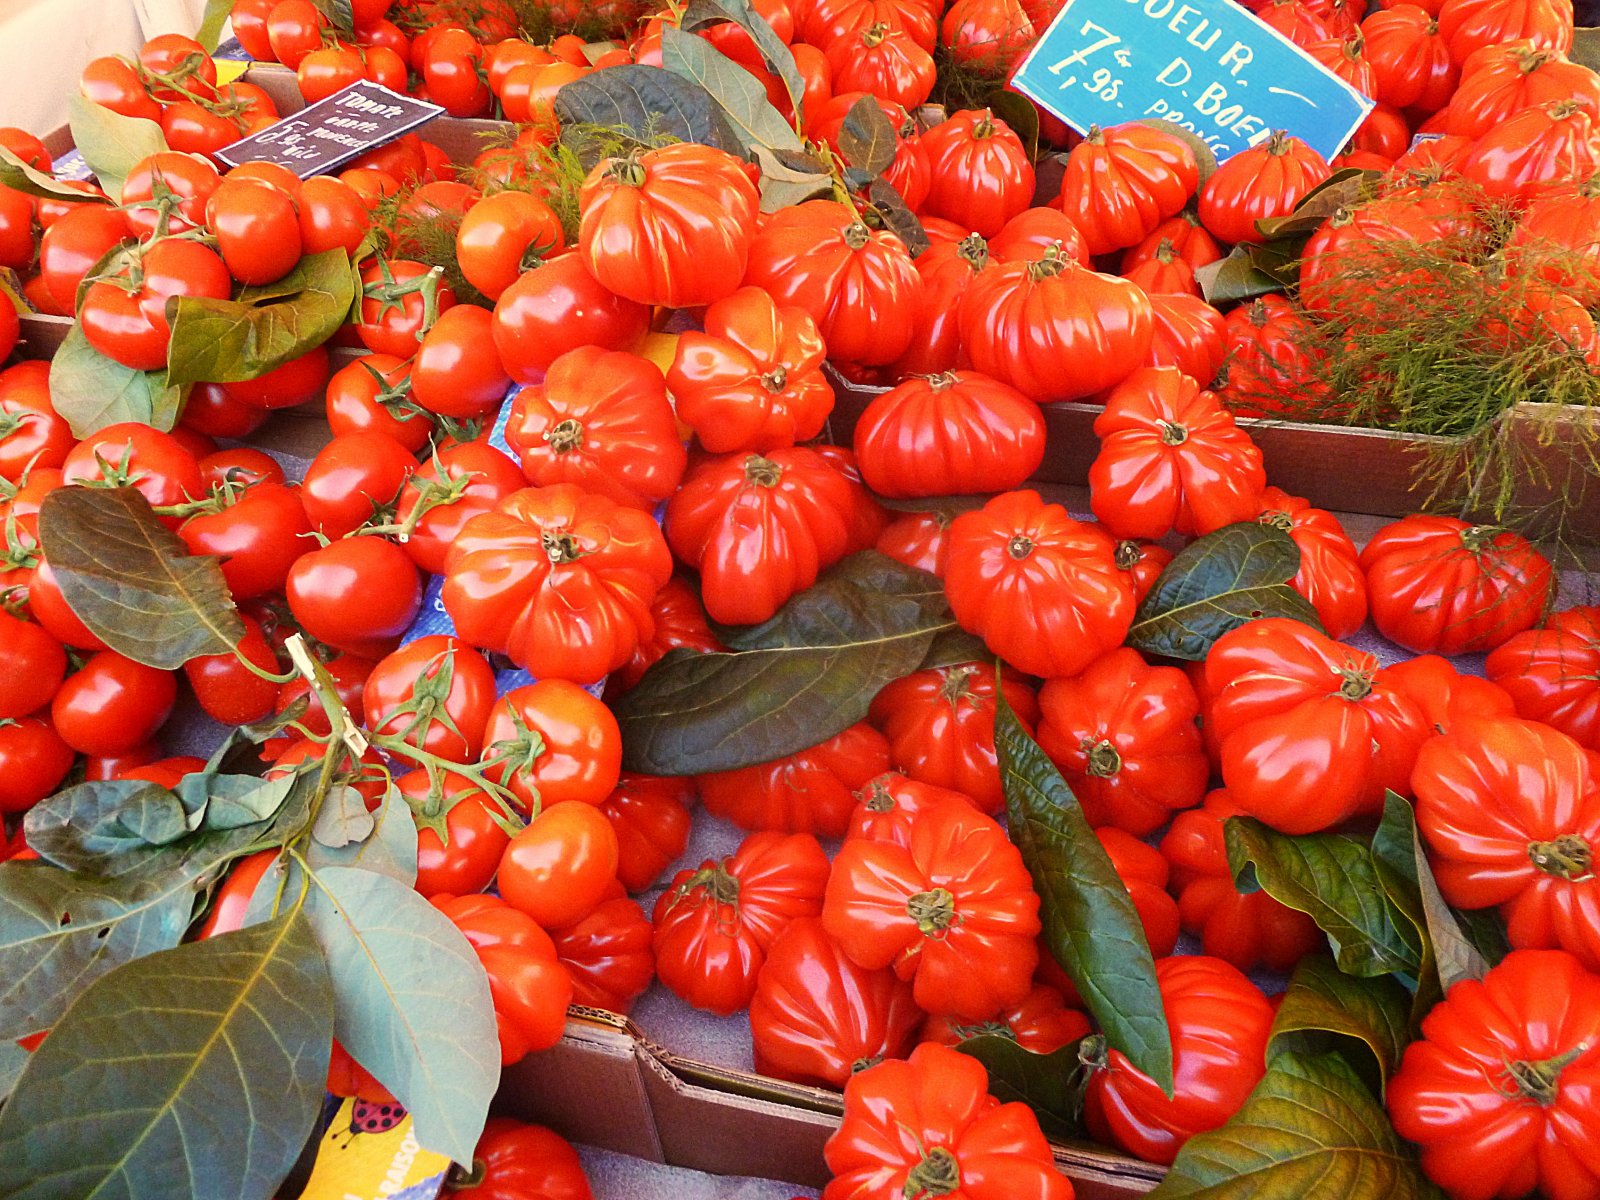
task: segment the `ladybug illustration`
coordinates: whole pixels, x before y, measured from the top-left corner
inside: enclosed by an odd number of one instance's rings
[[[353,1104],[348,1131],[353,1135],[363,1133],[372,1134],[387,1132],[397,1127],[406,1116],[406,1109],[397,1103],[377,1103],[356,1099]]]

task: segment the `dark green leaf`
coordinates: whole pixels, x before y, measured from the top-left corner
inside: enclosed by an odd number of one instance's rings
[[[1007,807],[1010,836],[1022,853],[1040,897],[1045,944],[1074,983],[1108,1041],[1170,1095],[1173,1087],[1173,1060],[1170,1033],[1155,975],[1154,961],[1137,912],[1121,880],[1060,772],[1022,727],[1002,695],[997,693],[995,741]]]
[[[175,790],[191,809],[198,805],[204,806],[203,829],[217,831],[249,826],[268,820],[281,810],[287,797],[297,784],[294,775],[270,780],[246,775],[224,774],[208,772],[194,773],[182,779]]]
[[[1307,238],[1302,236],[1294,236],[1275,240],[1263,245],[1251,245],[1247,252],[1253,266],[1289,289],[1298,285],[1300,265]]]
[[[883,175],[894,162],[897,151],[897,133],[875,96],[863,94],[848,112],[838,134],[839,151],[846,163],[864,172],[872,179]]]
[[[651,145],[664,136],[740,153],[741,145],[718,106],[701,86],[654,66],[623,65],[600,70],[563,86],[554,100],[554,110],[563,127],[596,126],[625,133],[643,145]]]
[[[871,551],[851,556],[830,570],[815,586],[791,599],[775,617],[761,625],[719,632],[729,653],[671,652],[613,706],[624,735],[624,758],[629,770],[665,775],[700,774],[766,762],[814,746],[864,718],[873,696],[886,684],[919,668],[938,633],[954,628],[939,579]]]
[[[0,1193],[18,1200],[81,1200],[89,1196],[149,1200],[170,1197],[269,1197],[297,1160],[320,1109],[333,1031],[333,996],[327,968],[303,916],[296,911],[273,923],[174,948],[121,967],[86,990],[34,1054],[0,1117]]]
[[[8,149],[0,146],[0,184],[27,195],[42,198],[67,198],[76,203],[102,204],[110,202],[105,198],[83,192],[71,187],[32,167]]]
[[[235,0],[206,0],[200,28],[195,35],[195,39],[208,54],[215,52],[219,43],[222,30],[231,13]]]
[[[245,632],[216,558],[190,556],[178,536],[161,524],[142,495],[130,487],[108,489],[72,486],[56,489],[44,499],[39,516],[41,546],[54,571],[66,602],[85,625],[111,648],[139,662],[161,669],[176,669],[194,657],[229,652]]]
[[[1244,891],[1256,883],[1279,902],[1309,915],[1331,939],[1341,971],[1366,978],[1401,971],[1415,976],[1421,962],[1419,950],[1403,933],[1379,883],[1371,854],[1363,841],[1341,834],[1316,834],[1294,837],[1279,833],[1252,818],[1230,817],[1224,824],[1230,868]]]
[[[835,184],[834,177],[822,160],[807,152],[775,151],[763,146],[755,146],[752,152],[761,169],[760,190],[762,211],[769,213],[816,198],[832,196]]]
[[[1020,93],[1005,89],[995,89],[984,99],[983,105],[1004,122],[1021,141],[1031,163],[1039,157],[1039,114],[1033,103]]]
[[[173,429],[181,410],[184,390],[166,386],[162,373],[133,370],[99,353],[90,345],[78,324],[73,325],[50,363],[49,382],[53,405],[79,438],[84,438],[110,425],[129,422],[144,423],[164,432]]]
[[[1393,1130],[1383,1110],[1344,1060],[1333,1054],[1311,1057],[1283,1053],[1272,1060],[1265,1076],[1233,1119],[1219,1129],[1193,1137],[1180,1151],[1166,1179],[1148,1195],[1150,1200],[1258,1200],[1296,1197],[1347,1200],[1419,1200],[1436,1194],[1420,1173],[1415,1157]]]
[[[1440,990],[1428,993],[1433,999],[1463,979],[1482,979],[1490,964],[1461,929],[1457,919],[1441,895],[1422,848],[1410,803],[1391,791],[1386,796],[1383,817],[1370,847],[1385,894],[1416,933],[1415,941],[1423,947],[1423,973],[1436,972]]]
[[[404,1105],[414,1118],[416,1135],[423,1146],[459,1162],[469,1162],[499,1080],[499,1042],[487,978],[474,950],[454,924],[407,885],[380,872],[329,866],[316,872],[306,910],[330,967],[337,1002],[334,1037]]]
[[[1290,215],[1256,221],[1256,228],[1268,241],[1292,238],[1304,238],[1316,232],[1323,222],[1341,209],[1360,204],[1376,195],[1383,177],[1381,173],[1357,168],[1345,168],[1338,171],[1303,198]]]
[[[355,298],[355,280],[347,252],[337,248],[305,257],[288,276],[264,288],[245,288],[235,300],[224,300],[201,297],[181,297],[168,303],[172,334],[168,352],[167,382],[173,386],[201,382],[239,382],[255,379],[327,342],[342,326]]]
[[[1214,153],[1209,145],[1199,135],[1172,122],[1153,117],[1139,119],[1136,123],[1144,125],[1182,141],[1187,145],[1195,156],[1199,170],[1199,183],[1202,187],[1216,171],[1218,164]]]
[[[791,50],[775,32],[767,21],[748,0],[694,0],[678,22],[683,32],[696,32],[704,26],[727,20],[738,24],[748,34],[767,65],[783,83],[794,111],[802,114],[805,82]]]
[[[75,92],[67,97],[70,128],[74,145],[109,196],[114,199],[119,197],[126,178],[136,164],[148,156],[168,149],[160,124],[148,119],[125,116],[92,102]]]
[[[918,669],[927,670],[973,663],[982,663],[991,657],[982,639],[964,630],[952,629],[940,633],[935,638]]]
[[[32,807],[23,822],[29,846],[47,860],[67,870],[113,874],[116,860],[147,853],[190,834],[190,815],[176,794],[154,783],[132,780],[89,781],[66,788]]]
[[[1300,551],[1286,532],[1270,525],[1244,522],[1224,527],[1191,543],[1174,557],[1140,605],[1126,643],[1148,654],[1201,662],[1215,642],[1228,631],[1262,617],[1287,617],[1321,630],[1315,609],[1288,585],[1299,569]]]
[[[802,142],[792,127],[771,104],[764,86],[748,71],[723,55],[704,39],[667,25],[662,28],[663,67],[669,72],[699,85],[720,107],[741,146],[748,150],[759,145],[775,149],[801,150]]]
[[[1284,290],[1283,285],[1256,267],[1252,259],[1249,245],[1236,246],[1228,256],[1198,268],[1195,275],[1205,299],[1214,306],[1229,304],[1267,294],[1280,293]]]
[[[868,188],[868,197],[885,228],[900,238],[913,258],[918,257],[930,247],[931,243],[918,217],[910,211],[897,190],[887,180],[879,178],[872,181]]]
[[[1048,1054],[1038,1054],[1022,1048],[1014,1038],[995,1034],[982,1034],[963,1041],[955,1048],[981,1062],[988,1072],[991,1094],[1002,1103],[1022,1102],[1035,1112],[1045,1134],[1057,1141],[1082,1135],[1080,1120],[1084,1074],[1079,1061],[1079,1042],[1074,1042]]]
[[[312,0],[313,4],[325,15],[336,29],[347,34],[354,33],[354,16],[351,0]]]
[[[1370,1075],[1381,1093],[1384,1082],[1395,1072],[1408,1038],[1410,996],[1392,976],[1358,979],[1340,972],[1331,959],[1318,956],[1303,959],[1294,972],[1274,1022],[1268,1050],[1269,1058],[1284,1051],[1306,1054],[1337,1048],[1323,1043],[1340,1040],[1362,1047],[1353,1063],[1365,1078]]]
[[[951,519],[960,514],[981,508],[994,497],[987,494],[973,494],[931,497],[887,498],[875,495],[874,499],[881,505],[892,510],[903,512],[936,514]]]
[[[1592,70],[1600,71],[1600,28],[1592,27],[1579,27],[1574,31],[1573,44],[1568,56],[1572,61],[1588,67]]]
[[[16,1040],[0,1040],[0,1104],[4,1101],[9,1095],[31,1056]]]

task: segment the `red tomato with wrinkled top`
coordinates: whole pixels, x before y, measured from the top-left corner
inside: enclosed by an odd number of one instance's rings
[[[748,835],[733,855],[679,871],[657,901],[652,917],[658,977],[671,991],[694,1006],[726,1017],[748,1005],[768,951],[792,921],[820,914],[830,864],[815,837],[766,831]]]
[[[1264,238],[1255,225],[1257,221],[1288,215],[1309,192],[1329,178],[1332,171],[1324,159],[1303,141],[1278,130],[1268,140],[1232,156],[1212,175],[1200,190],[1199,215],[1207,230],[1226,243],[1260,243]]]
[[[1100,255],[1138,245],[1167,219],[1181,211],[1199,186],[1199,167],[1193,151],[1180,137],[1143,124],[1132,123],[1104,129],[1095,127],[1068,153],[1060,195],[1055,204],[1071,219],[1084,236],[1090,255]]]
[[[1289,495],[1276,487],[1267,487],[1261,495],[1258,523],[1271,525],[1289,534],[1300,553],[1300,566],[1290,585],[1315,607],[1325,632],[1335,640],[1350,637],[1364,625],[1367,613],[1367,589],[1357,549],[1334,514],[1311,506],[1306,500]]]
[[[1169,1099],[1158,1084],[1136,1068],[1117,1049],[1107,1049],[1101,1066],[1092,1067],[1085,1102],[1085,1121],[1096,1139],[1128,1151],[1149,1162],[1171,1163],[1185,1142],[1196,1135],[1219,1127],[1234,1115],[1264,1074],[1266,1046],[1275,1008],[1247,977],[1221,960],[1197,955],[1163,958],[1156,963],[1156,975],[1172,1039],[1174,1095]]]
[[[809,833],[826,838],[840,838],[846,831],[854,805],[854,793],[871,779],[890,769],[890,757],[888,741],[868,724],[858,723],[814,747],[765,764],[698,776],[697,783],[706,810],[746,829]]]
[[[694,588],[677,576],[667,582],[651,603],[650,609],[655,631],[648,639],[642,639],[632,658],[616,670],[608,679],[608,690],[613,686],[624,691],[636,685],[650,667],[673,649],[684,648],[704,652],[714,652],[726,649],[711,630],[704,609]]]
[[[1038,743],[1059,767],[1092,826],[1111,826],[1144,837],[1164,825],[1174,811],[1198,805],[1204,797],[1210,769],[1198,728],[1199,702],[1185,673],[1174,667],[1148,665],[1137,650],[1124,646],[1099,659],[1077,676],[1047,680],[1039,696]]]
[[[619,852],[617,878],[628,891],[636,893],[650,889],[664,870],[681,856],[688,842],[692,821],[689,808],[698,793],[693,778],[649,776],[624,772],[614,790],[599,807],[612,823],[618,839]]]
[[[1077,1009],[1068,1007],[1061,993],[1047,985],[1037,983],[1023,1000],[987,1022],[962,1023],[943,1016],[929,1016],[922,1032],[923,1040],[953,1047],[976,1036],[998,1036],[1014,1042],[1030,1053],[1049,1054],[1090,1034],[1089,1018]]]
[[[931,215],[949,219],[985,237],[994,236],[1011,219],[1032,205],[1035,189],[1035,170],[1020,139],[1007,123],[987,109],[957,111],[922,135],[921,140],[929,159],[932,183],[922,210]]]
[[[1580,606],[1552,614],[1541,627],[1515,635],[1491,653],[1486,661],[1486,675],[1509,694],[1520,717],[1544,723],[1568,735],[1589,750],[1600,750],[1600,608]]]
[[[1363,548],[1359,562],[1365,574],[1372,620],[1382,635],[1414,652],[1450,655],[1493,649],[1539,621],[1552,590],[1553,573],[1550,562],[1525,538],[1514,532],[1442,516],[1412,515],[1384,527]]]
[[[620,896],[604,900],[578,921],[551,933],[559,958],[573,980],[573,1003],[626,1015],[634,1000],[647,989],[654,978],[653,926],[636,901]]]
[[[506,1117],[493,1117],[487,1121],[473,1154],[474,1179],[478,1165],[484,1169],[478,1182],[455,1193],[459,1200],[594,1200],[577,1151],[564,1139],[544,1126],[524,1124]]]

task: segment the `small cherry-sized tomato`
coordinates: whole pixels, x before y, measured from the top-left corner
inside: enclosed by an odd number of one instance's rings
[[[417,461],[404,447],[381,433],[365,432],[340,435],[327,442],[307,469],[300,494],[307,515],[319,532],[330,538],[341,538],[372,520],[377,512],[393,504],[402,487],[417,469]]]
[[[472,781],[448,771],[442,777],[443,793],[438,802],[449,806],[443,818],[447,841],[433,828],[418,828],[416,890],[425,897],[440,895],[467,895],[483,891],[493,879],[510,838],[493,817],[499,810],[495,802]],[[428,772],[419,768],[397,778],[396,786],[413,807],[428,808],[430,784]]]
[[[422,585],[415,566],[400,547],[377,536],[347,537],[302,555],[290,568],[284,589],[295,620],[312,636],[329,645],[354,654],[380,657],[410,625],[422,605]]]
[[[74,750],[59,736],[49,720],[39,716],[26,716],[20,718],[0,720],[0,815],[18,815],[55,791],[73,765]]]
[[[149,92],[132,64],[117,56],[102,56],[89,62],[79,75],[79,92],[85,99],[121,115],[159,122],[162,114],[161,104]]]
[[[487,777],[508,788],[529,807],[573,801],[599,806],[620,780],[622,749],[620,728],[609,707],[576,685],[559,679],[545,679],[505,693],[491,710],[484,732],[483,762],[492,764]]]
[[[378,662],[369,675],[363,689],[363,708],[368,727],[378,734],[392,736],[448,761],[469,762],[476,758],[495,693],[494,673],[484,656],[455,637],[428,635],[410,642]]]
[[[57,734],[74,749],[86,754],[111,755],[128,750],[151,737],[169,715],[177,695],[175,673],[146,666],[108,649],[94,655],[61,685],[51,703],[51,715]]]
[[[67,663],[65,650],[59,641],[37,623],[21,620],[0,608],[0,661],[6,665],[0,675],[0,720],[22,717],[50,703],[65,678]]]
[[[495,350],[492,335],[493,316],[485,309],[472,305],[458,305],[445,311],[423,336],[414,358],[411,376],[412,400],[428,412],[447,417],[468,418],[481,416],[502,400],[511,382]]]
[[[608,818],[592,804],[569,802],[546,806],[537,817],[509,841],[498,870],[498,887],[505,900],[547,928],[561,928],[575,923],[597,906],[616,879],[618,855],[616,834]]]
[[[282,669],[273,648],[258,622],[241,614],[245,632],[233,651],[193,658],[184,664],[184,672],[201,707],[211,718],[225,725],[242,725],[263,719],[273,712],[278,693],[278,685],[240,662],[241,657],[247,658],[262,672],[277,674]]]

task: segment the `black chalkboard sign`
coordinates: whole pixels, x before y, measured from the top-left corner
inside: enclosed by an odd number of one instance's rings
[[[443,107],[395,92],[377,83],[362,80],[215,153],[215,157],[232,167],[255,161],[269,161],[285,167],[303,179],[333,170],[375,148],[431,121],[446,111]]]

